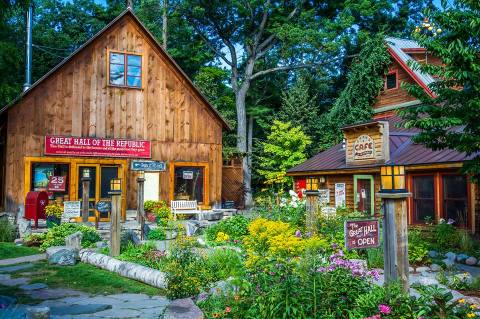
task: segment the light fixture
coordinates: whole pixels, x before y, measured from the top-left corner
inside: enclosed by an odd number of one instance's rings
[[[138,177],[137,175],[138,179],[144,179],[145,177],[145,173],[143,170],[138,172]]]
[[[89,179],[90,177],[90,169],[88,168],[84,168],[82,172],[82,177],[85,179]]]
[[[119,178],[112,178],[110,182],[110,191],[109,193],[113,195],[116,194],[121,194],[122,190],[121,189],[121,179]]]
[[[306,179],[306,190],[309,191],[317,191],[318,189],[318,178],[314,177],[310,177]]]
[[[318,180],[319,184],[324,184],[326,182],[326,178],[323,176],[319,176]]]
[[[406,186],[405,179],[405,166],[401,165],[396,165],[392,164],[383,166],[381,168],[381,188],[380,193],[406,193],[407,191],[405,187]]]

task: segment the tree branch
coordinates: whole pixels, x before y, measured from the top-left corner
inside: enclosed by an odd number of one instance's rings
[[[231,67],[233,67],[233,65],[232,61],[228,60],[222,52],[216,48],[215,47],[208,39],[199,29],[194,22],[190,23],[194,26],[194,28],[199,35],[204,41],[207,45],[214,53],[216,55],[220,58],[228,65]]]
[[[259,51],[264,51],[265,48],[270,45],[272,41],[277,37],[275,36],[277,35],[273,34],[266,39],[258,46]],[[290,13],[287,18],[288,21],[298,13],[299,9],[298,7],[295,7]]]
[[[349,55],[344,57],[343,56],[339,57],[326,61],[324,61],[316,63],[306,63],[287,66],[285,66],[277,67],[257,72],[253,74],[250,78],[250,80],[253,80],[264,75],[276,72],[285,71],[289,71],[293,70],[311,68],[315,68],[335,61],[344,58],[349,58],[359,55],[357,54],[353,55]]]
[[[262,20],[260,23],[257,34],[256,33],[254,43],[253,47],[255,51],[257,47],[261,38],[262,38],[264,30],[265,30],[266,24],[268,17],[268,13],[271,2],[270,0],[267,0],[265,4],[264,5],[264,10],[262,18]]]

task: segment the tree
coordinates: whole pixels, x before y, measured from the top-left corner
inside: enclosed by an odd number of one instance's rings
[[[437,80],[429,86],[430,94],[419,86],[411,85],[405,86],[411,94],[421,100],[422,104],[416,107],[406,109],[401,113],[406,119],[406,127],[422,129],[420,133],[413,138],[415,142],[422,143],[435,150],[444,149],[453,149],[470,155],[474,155],[474,159],[464,164],[464,172],[471,174],[478,179],[480,173],[480,99],[480,2],[473,0],[456,0],[453,5],[443,2],[444,11],[434,13],[431,18],[443,29],[438,32],[434,29],[429,32],[432,22],[425,22],[422,26],[417,28],[416,39],[431,54],[441,59],[445,65],[422,64],[414,66],[433,76]]]
[[[385,44],[383,35],[379,34],[365,42],[364,46],[355,60],[352,68],[348,76],[348,81],[346,86],[334,104],[331,110],[323,115],[320,120],[321,141],[319,145],[322,150],[326,149],[339,142],[342,138],[341,127],[347,125],[370,120],[373,115],[373,110],[372,106],[384,83],[383,76],[386,72],[390,62],[390,58]]]
[[[311,142],[310,138],[303,132],[300,126],[292,127],[290,122],[283,122],[275,120],[271,128],[266,142],[262,142],[263,152],[259,159],[259,166],[258,173],[264,177],[264,184],[272,186],[276,191],[281,190],[287,187],[291,187],[292,179],[286,175],[287,170],[301,163],[306,160],[306,148]]]
[[[249,151],[247,147],[247,113],[246,100],[252,84],[256,80],[271,73],[309,68],[323,68],[345,57],[340,49],[343,39],[348,36],[346,30],[352,25],[353,19],[348,7],[336,1],[326,2],[321,4],[299,1],[251,0],[217,1],[194,0],[186,2],[182,9],[182,13],[208,45],[220,61],[230,69],[230,83],[234,93],[237,115],[237,146],[240,153],[244,154],[243,162],[244,180],[246,191],[246,206],[252,205],[251,182],[251,169],[249,165]]]

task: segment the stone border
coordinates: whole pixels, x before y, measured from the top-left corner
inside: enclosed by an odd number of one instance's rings
[[[114,258],[94,251],[89,249],[82,249],[79,253],[80,260],[85,263],[90,264],[103,269],[114,272],[124,277],[136,280],[158,288],[167,288],[166,275],[164,272],[133,263],[119,260]]]

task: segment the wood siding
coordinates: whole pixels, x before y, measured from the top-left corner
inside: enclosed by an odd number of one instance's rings
[[[39,84],[23,99],[8,110],[8,129],[6,163],[6,192],[7,206],[11,207],[24,202],[24,156],[43,156],[44,135],[79,136],[150,140],[152,147],[152,159],[167,161],[167,172],[160,173],[160,199],[168,200],[169,188],[168,165],[171,161],[209,162],[209,196],[211,202],[221,200],[222,148],[222,123],[191,85],[131,16],[125,15],[61,67]],[[143,55],[143,81],[141,89],[112,87],[107,84],[107,50],[125,51]],[[129,172],[127,182],[127,201],[129,208],[135,208],[136,184],[136,174]]]

